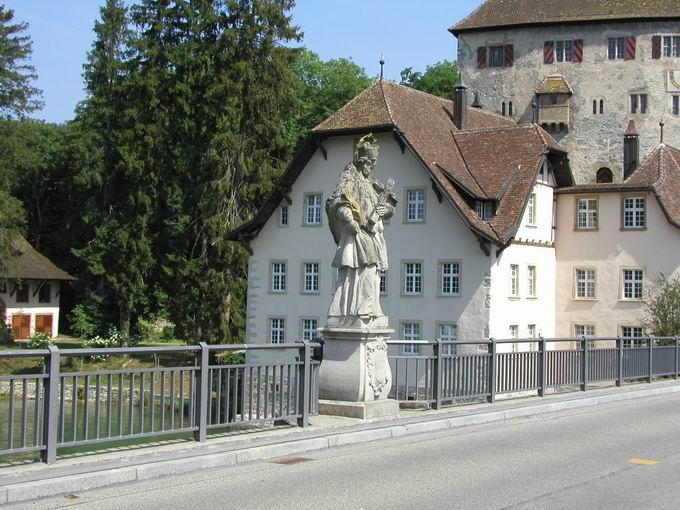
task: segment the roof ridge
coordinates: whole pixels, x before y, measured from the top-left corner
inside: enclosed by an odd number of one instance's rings
[[[483,132],[488,132],[509,130],[520,129],[524,129],[531,126],[531,124],[512,124],[514,125],[502,126],[489,127],[481,128],[460,130],[455,133],[457,134],[465,134]]]
[[[379,81],[381,92],[382,97],[387,111],[388,117],[391,123],[396,126],[399,127],[399,125],[395,122],[391,109],[387,100],[386,94],[383,85],[383,79],[379,80]]]

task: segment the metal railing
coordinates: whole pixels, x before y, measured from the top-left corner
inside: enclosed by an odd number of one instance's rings
[[[483,399],[494,403],[496,395],[533,392],[543,397],[547,389],[577,387],[586,392],[589,384],[614,382],[619,386],[627,381],[644,379],[650,382],[659,377],[680,377],[680,340],[676,337],[650,337],[636,338],[614,337],[581,337],[583,338],[519,339],[472,341],[426,341],[396,340],[388,341],[388,357],[392,372],[392,385],[390,396],[400,402],[426,404],[438,409],[443,405]]]
[[[238,426],[256,425],[275,420],[297,420],[298,426],[307,427],[310,415],[318,414],[319,362],[312,353],[321,344],[305,342],[270,345],[200,345],[183,347],[88,349],[60,350],[52,345],[46,350],[0,352],[0,360],[34,358],[37,362],[28,374],[0,375],[0,457],[40,451],[42,460],[47,463],[56,462],[57,448],[78,447],[109,442],[186,433],[192,433],[196,441],[205,441],[209,430]],[[127,356],[131,357],[150,356],[176,356],[171,365],[139,368],[103,369],[94,371],[68,370],[63,366],[68,358]],[[220,358],[226,353],[241,353],[244,359],[231,363]]]

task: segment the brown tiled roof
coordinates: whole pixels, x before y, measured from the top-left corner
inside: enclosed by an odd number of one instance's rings
[[[381,79],[376,82],[337,112],[314,128],[312,137],[323,137],[345,132],[394,131],[412,150],[442,192],[460,213],[471,229],[496,244],[503,245],[513,237],[541,161],[549,152],[562,159],[567,152],[547,132],[535,125],[517,125],[512,119],[469,107],[467,130],[459,131],[453,123],[453,102]],[[230,235],[230,239],[241,239],[240,232],[246,232],[244,237],[255,235],[283,197],[276,194],[263,208],[252,222]],[[298,159],[283,176],[279,189],[291,185],[308,160],[315,146],[309,139],[302,153],[306,159]],[[473,202],[477,199],[496,201],[498,213],[492,222],[484,222],[475,212]],[[568,175],[563,177],[561,184],[573,184],[572,177]]]
[[[63,280],[75,280],[75,278],[59,268],[47,258],[41,254],[26,241],[20,234],[14,232],[10,234],[12,247],[16,253],[16,257],[4,262],[4,269],[0,274],[0,278],[15,279]]]
[[[656,196],[669,221],[680,229],[680,150],[661,143],[630,176],[623,183],[604,183],[598,184],[592,183],[559,189],[557,193],[580,193],[649,191]]]
[[[456,36],[459,32],[538,24],[553,24],[650,19],[680,18],[680,2],[676,0],[487,0],[473,12],[449,29]]]
[[[536,90],[536,94],[573,94],[572,89],[562,75],[551,75],[544,78],[544,79]]]

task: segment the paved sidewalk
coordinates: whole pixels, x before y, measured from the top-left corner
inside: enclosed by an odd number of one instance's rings
[[[387,420],[366,421],[326,416],[312,417],[310,428],[279,427],[253,432],[227,434],[211,438],[204,444],[189,441],[176,441],[140,447],[116,448],[99,453],[59,458],[55,465],[33,464],[12,466],[0,468],[0,503],[23,501],[157,477],[280,457],[294,456],[307,452],[339,446],[400,437],[408,435],[480,424],[498,422],[637,398],[645,398],[680,392],[680,381],[666,381],[652,384],[639,384],[590,390],[586,393],[575,392],[553,395],[543,398],[533,397],[501,401],[494,404],[477,404],[447,408],[443,410],[402,410],[398,417]]]

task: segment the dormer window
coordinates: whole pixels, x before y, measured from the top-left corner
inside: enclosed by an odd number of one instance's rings
[[[492,201],[487,201],[477,200],[475,203],[475,212],[482,220],[486,221],[490,221],[493,219],[494,209],[494,205]]]

